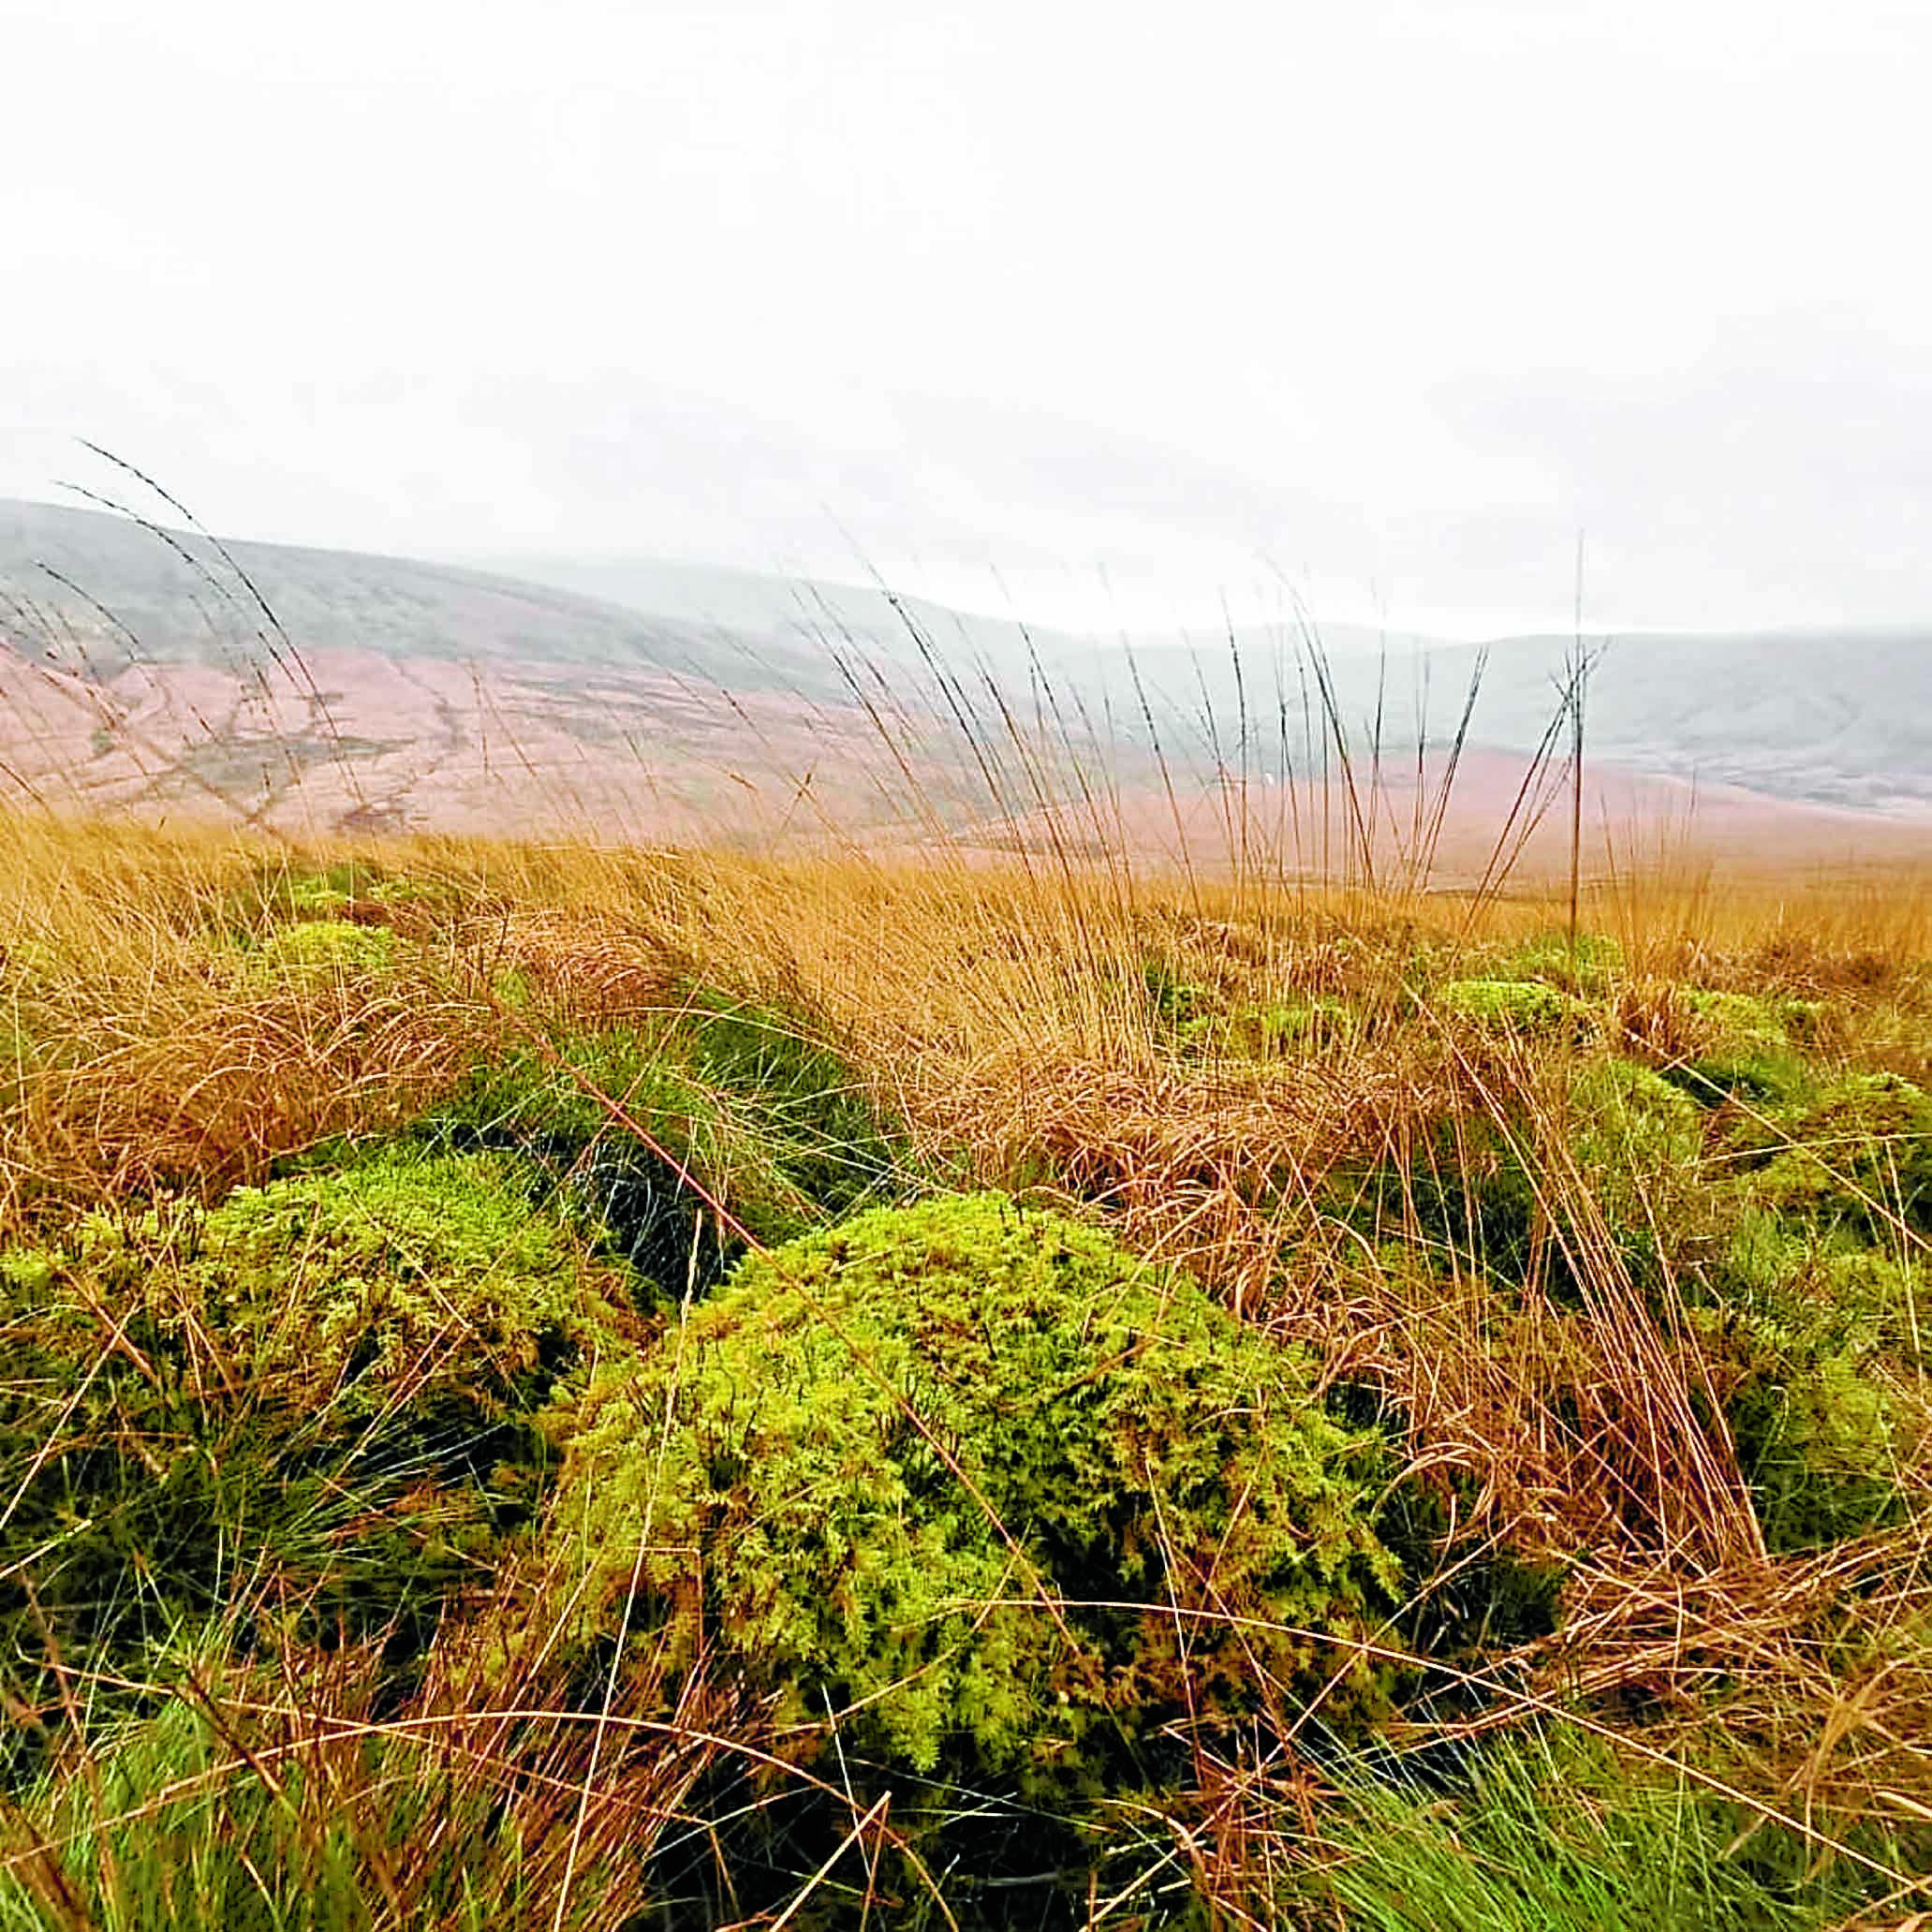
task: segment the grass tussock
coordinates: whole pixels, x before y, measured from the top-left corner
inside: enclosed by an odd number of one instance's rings
[[[1576,944],[1540,902],[1083,868],[413,842],[309,851],[14,817],[0,821],[0,1683],[10,1722],[0,1817],[0,1926],[1306,1925],[1895,1925],[1932,1907],[1932,1415],[1924,1282],[1932,1221],[1932,897],[1626,876],[1585,892]]]

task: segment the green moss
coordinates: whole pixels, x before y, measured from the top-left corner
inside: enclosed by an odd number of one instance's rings
[[[1902,1503],[1896,1473],[1904,1445],[1895,1404],[1862,1370],[1856,1350],[1812,1333],[1761,1319],[1730,1318],[1704,1324],[1726,1419],[1769,1548],[1776,1554],[1818,1548],[1873,1530],[1895,1518]]]
[[[1816,1084],[1803,1053],[1819,1040],[1824,1027],[1824,1009],[1815,1002],[1697,988],[1679,988],[1676,995],[1694,1036],[1694,1049],[1684,1062],[1665,1069],[1665,1076],[1701,1104],[1711,1106],[1734,1096],[1758,1110],[1781,1110],[1804,1097]]]
[[[1725,991],[1691,988],[1681,991],[1683,1005],[1713,1036],[1716,1048],[1733,1054],[1760,1049],[1779,1049],[1803,1045],[1817,1038],[1825,1010],[1820,1002]]]
[[[1391,1642],[1429,1661],[1412,1690],[1409,1710],[1424,1704],[1434,1718],[1473,1708],[1488,1694],[1471,1684],[1467,1673],[1481,1670],[1498,1651],[1512,1651],[1552,1634],[1560,1620],[1568,1567],[1541,1557],[1527,1558],[1484,1523],[1480,1482],[1466,1472],[1412,1467],[1391,1487],[1378,1521],[1379,1532],[1408,1575],[1430,1580],[1407,1599],[1393,1621]],[[1344,1384],[1330,1392],[1330,1409],[1357,1423],[1376,1423],[1389,1433],[1394,1446],[1407,1438],[1399,1418],[1387,1413],[1379,1391]]]
[[[814,1725],[841,1704],[850,1744],[921,1769],[1010,1773],[1030,1785],[1091,1786],[1114,1753],[1153,1748],[1162,1725],[1186,1712],[1248,1709],[1271,1680],[1297,1698],[1337,1679],[1330,1717],[1376,1695],[1377,1675],[1349,1651],[1395,1583],[1393,1564],[1366,1526],[1367,1449],[1310,1400],[1307,1364],[1231,1320],[1185,1280],[1147,1268],[1084,1226],[986,1195],[874,1212],[753,1261],[627,1378],[596,1391],[580,1416],[554,1524],[585,1576],[588,1625],[612,1629],[642,1548],[642,1615],[686,1656],[708,1640],[774,1697],[780,1724]],[[1211,1613],[1176,1630],[1173,1601]]]
[[[1645,1178],[1696,1166],[1701,1157],[1704,1128],[1703,1113],[1676,1085],[1650,1069],[1623,1058],[1612,1056],[1587,1060],[1578,1069],[1570,1088],[1575,1151],[1586,1172],[1596,1173],[1612,1164],[1633,1170]]]
[[[9,995],[22,995],[31,997],[45,994],[66,976],[66,966],[55,949],[28,936],[11,935],[0,946],[0,992]]]
[[[1842,1081],[1791,1122],[1785,1143],[1751,1178],[1754,1198],[1784,1214],[1880,1232],[1899,1219],[1920,1232],[1932,1231],[1932,1097],[1895,1074],[1866,1074]]]
[[[340,886],[327,876],[296,876],[288,881],[287,895],[288,905],[296,919],[305,921],[328,920],[335,917],[353,902],[352,870]]]
[[[494,1541],[529,1517],[549,1455],[533,1422],[564,1372],[626,1322],[614,1288],[554,1220],[533,1210],[522,1170],[505,1155],[418,1158],[391,1151],[343,1172],[304,1175],[239,1191],[211,1211],[180,1204],[121,1222],[90,1217],[52,1247],[9,1250],[0,1261],[0,1342],[10,1368],[0,1392],[0,1468],[16,1503],[0,1536],[0,1680],[30,1710],[48,1693],[41,1657],[103,1660],[124,1673],[210,1617],[291,1616],[311,1631],[391,1630],[405,1653],[420,1647],[450,1590],[486,1574]]]
[[[356,860],[319,868],[295,867],[285,862],[269,862],[251,866],[243,878],[223,892],[214,911],[214,923],[223,937],[246,945],[258,940],[276,925],[297,921],[326,921],[334,919],[382,878],[381,867]]]
[[[512,1150],[546,1178],[550,1206],[601,1248],[621,1258],[662,1302],[715,1286],[743,1245],[709,1203],[716,1202],[744,1223],[795,1226],[812,1211],[752,1134],[743,1133],[716,1099],[632,1035],[614,1033],[568,1041],[556,1060],[524,1051],[479,1068],[415,1129],[431,1146]],[[596,1096],[607,1095],[656,1147],[615,1120]]]
[[[1624,1269],[1639,1285],[1655,1285],[1671,1247],[1696,1240],[1710,1218],[1708,1184],[1703,1160],[1705,1116],[1687,1094],[1653,1070],[1620,1057],[1591,1057],[1578,1064],[1570,1085],[1571,1150],[1577,1172],[1594,1202],[1597,1217],[1617,1246]],[[1578,1229],[1575,1239],[1585,1246],[1595,1237],[1593,1229]],[[1568,1203],[1567,1188],[1556,1189],[1558,1203]]]
[[[1567,993],[1598,998],[1606,993],[1624,966],[1622,949],[1609,937],[1580,932],[1573,944],[1564,933],[1542,933],[1521,944],[1503,958],[1497,974],[1497,980],[1543,981]]]
[[[1649,1070],[1621,1058],[1580,1054],[1573,1063],[1565,1110],[1515,1106],[1502,1119],[1484,1114],[1428,1120],[1405,1152],[1362,1167],[1337,1165],[1322,1187],[1326,1208],[1377,1245],[1395,1235],[1432,1267],[1453,1253],[1460,1267],[1478,1268],[1512,1286],[1534,1280],[1560,1300],[1582,1293],[1581,1268],[1607,1232],[1615,1245],[1623,1268],[1642,1286],[1657,1281],[1667,1246],[1694,1238],[1708,1218],[1703,1157],[1703,1115],[1680,1091]],[[1568,1147],[1550,1144],[1558,1132],[1568,1136]]]
[[[1917,1263],[1905,1264],[1894,1254],[1845,1242],[1832,1245],[1820,1256],[1817,1270],[1820,1294],[1824,1305],[1844,1311],[1845,1318],[1869,1337],[1871,1346],[1907,1371],[1922,1374],[1927,1364],[1926,1320],[1932,1309],[1920,1306],[1925,1300],[1923,1281]]]
[[[1326,1210],[1383,1250],[1386,1267],[1420,1263],[1426,1272],[1453,1253],[1461,1266],[1482,1270],[1502,1280],[1518,1284],[1526,1278],[1538,1243],[1541,1212],[1537,1190],[1521,1151],[1533,1139],[1531,1122],[1519,1116],[1506,1128],[1491,1118],[1431,1120],[1408,1149],[1361,1167],[1339,1163],[1325,1178],[1323,1193]]]
[[[1768,1209],[1748,1202],[1737,1207],[1722,1242],[1701,1272],[1703,1284],[1715,1303],[1736,1313],[1788,1318],[1805,1293],[1818,1246],[1814,1238]]]
[[[335,919],[304,919],[273,928],[249,956],[250,969],[262,976],[299,979],[349,975],[378,975],[392,967],[398,954],[398,939],[387,927],[363,925]]]
[[[1169,962],[1155,957],[1144,962],[1143,977],[1149,1017],[1157,1033],[1184,1047],[1201,1045],[1224,1016],[1223,1003],[1211,987],[1182,978]]]
[[[394,925],[414,937],[476,906],[483,892],[478,881],[429,873],[419,876],[393,872],[380,861],[365,856],[319,867],[295,867],[282,863],[256,865],[202,910],[202,921],[225,943],[251,950],[270,939],[278,929],[298,924],[348,924]]]
[[[1810,1070],[1799,1055],[1778,1048],[1740,1054],[1706,1054],[1663,1069],[1662,1076],[1699,1104],[1713,1108],[1728,1099],[1736,1099],[1757,1110],[1781,1110],[1804,1095],[1812,1083]]]
[[[520,1171],[501,1154],[418,1159],[412,1154],[385,1154],[340,1173],[318,1173],[236,1190],[195,1228],[191,1251],[174,1272],[193,1304],[214,1313],[229,1348],[257,1379],[301,1372],[320,1387],[387,1407],[405,1375],[424,1391],[461,1381],[507,1397],[535,1367],[545,1343],[580,1345],[592,1337],[583,1259],[556,1222],[532,1212]],[[424,1351],[457,1339],[453,1353],[424,1370]]]
[[[1520,1035],[1547,1035],[1587,1023],[1587,1009],[1571,995],[1542,981],[1493,979],[1466,979],[1448,981],[1436,989],[1433,1001],[1438,1010],[1489,1030]]]
[[[1202,1023],[1203,1042],[1211,1051],[1242,1058],[1265,1059],[1309,1052],[1321,1052],[1346,1045],[1357,1036],[1356,1015],[1341,1000],[1319,996],[1237,1005],[1222,1019]]]

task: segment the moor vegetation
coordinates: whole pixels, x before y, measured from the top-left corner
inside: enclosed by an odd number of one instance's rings
[[[1903,1927],[1932,1910],[1932,899],[1914,879],[1732,890],[1658,874],[1586,888],[1575,938],[1555,901],[1264,878],[1147,880],[1123,868],[401,841],[309,848],[13,816],[0,836],[0,1928],[855,1926]]]

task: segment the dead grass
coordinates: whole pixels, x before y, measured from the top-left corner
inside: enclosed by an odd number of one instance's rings
[[[693,981],[813,1019],[934,1171],[1046,1197],[1113,1223],[1134,1248],[1185,1264],[1240,1314],[1315,1350],[1329,1384],[1373,1402],[1416,1483],[1446,1511],[1445,1562],[1495,1549],[1567,1573],[1561,1630],[1489,1660],[1472,1714],[1413,1713],[1410,1744],[1574,1705],[1685,1762],[1723,1760],[1767,1808],[1822,1836],[1932,1822],[1932,1499],[1924,1371],[1897,1370],[1892,1395],[1911,1417],[1901,1524],[1850,1544],[1788,1557],[1767,1555],[1690,1305],[1698,1230],[1662,1224],[1661,1268],[1637,1278],[1607,1197],[1675,1217],[1674,1175],[1594,1172],[1578,1159],[1567,1107],[1579,1056],[1602,1050],[1570,1034],[1501,1039],[1437,1008],[1435,986],[1551,927],[1555,902],[1288,890],[1262,880],[1146,882],[1114,869],[758,858],[435,842],[293,851],[201,833],[154,833],[21,816],[0,819],[0,1025],[14,1035],[0,1128],[0,1233],[172,1187],[213,1194],[331,1136],[388,1132],[431,1105],[517,1025],[567,1033],[661,1012]],[[430,1830],[384,1840],[385,1818],[459,1818],[488,1789],[529,1852],[516,1924],[618,1925],[638,1902],[612,1874],[641,1840],[671,1829],[722,1755],[759,1748],[755,1716],[720,1701],[601,1756],[588,1803],[586,1743],[541,1687],[509,1687],[452,1648],[400,1713],[362,1706],[346,1652],[272,1687],[229,1681],[209,1696],[232,1748],[202,1778],[277,1785],[299,1761],[301,1831],[345,1820],[392,1924],[465,1923],[438,1902],[461,1843]],[[1925,1064],[1932,1021],[1920,963],[1932,960],[1932,873],[1852,884],[1629,877],[1585,893],[1582,921],[1621,951],[1602,1013],[1612,1042],[1654,1066],[1687,1061],[1708,1044],[1684,987],[1797,995],[1828,1002],[1834,1065]],[[1175,1861],[1218,1925],[1266,1924],[1321,1782],[1287,1740],[1257,1738],[1251,1762],[1198,1762],[1198,1788],[1170,1821]],[[397,934],[394,963],[251,978],[244,907],[267,873],[314,878],[353,860],[417,890],[379,916],[353,897],[332,916]],[[1530,1265],[1510,1285],[1428,1223],[1427,1164],[1457,1154],[1452,1187],[1480,1168],[1477,1145],[1513,1156],[1526,1176]],[[1213,1002],[1335,998],[1359,1017],[1351,1036],[1263,1058],[1197,1049],[1150,994],[1150,971]],[[45,1813],[14,1812],[6,1853],[55,1925],[85,1925],[81,1883]],[[1408,1177],[1371,1224],[1348,1211],[1349,1187],[1377,1170]],[[892,1821],[854,1807],[845,1873]],[[63,1773],[72,1794],[103,1774],[79,1743]],[[574,1820],[587,1821],[567,1884],[558,1859]],[[100,1866],[115,1837],[94,1820],[84,1854]]]

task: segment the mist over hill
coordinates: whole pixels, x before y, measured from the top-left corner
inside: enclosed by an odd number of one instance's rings
[[[968,685],[981,666],[1022,694],[1040,683],[1128,742],[1144,739],[1150,708],[1164,749],[1192,764],[1239,762],[1246,721],[1247,764],[1258,771],[1320,758],[1325,706],[1314,663],[1318,649],[1337,712],[1351,742],[1394,746],[1443,743],[1457,726],[1472,677],[1481,676],[1468,735],[1472,744],[1526,754],[1541,745],[1558,708],[1572,636],[1504,636],[1483,645],[1326,621],[1087,636],[909,597],[889,600],[882,589],[643,559],[536,556],[512,560],[515,571],[672,623],[739,639],[741,651],[812,655],[833,644],[896,663],[909,657],[914,627]],[[1932,626],[1918,627],[1588,635],[1582,641],[1597,661],[1587,703],[1590,754],[1633,771],[1752,789],[1773,797],[1837,807],[1907,813],[1932,810]]]
[[[1654,633],[1591,641],[1601,651],[1587,694],[1589,743],[1594,756],[1644,770],[1740,786],[1783,798],[1870,810],[1918,813],[1932,809],[1932,627],[1884,630],[1801,630],[1727,634]],[[1503,640],[1489,652],[1479,712],[1482,733],[1496,743],[1522,745],[1548,717],[1569,640],[1544,637]],[[1466,649],[1439,654],[1443,672],[1466,675],[1473,656]]]
[[[709,623],[698,610],[686,616],[645,612],[563,588],[447,564],[351,552],[214,538],[179,528],[155,528],[103,511],[0,499],[0,592],[12,642],[84,651],[90,675],[107,681],[133,663],[221,664],[259,648],[271,625],[263,604],[299,651],[366,650],[392,659],[508,665],[664,670],[738,688],[832,688],[831,669],[822,652],[807,651],[779,634]]]
[[[1629,770],[1748,789],[1804,804],[1915,816],[1932,811],[1932,627],[1925,629],[1649,634],[1582,640],[1595,665],[1587,689],[1587,755]],[[1525,754],[1541,745],[1558,712],[1575,639],[1553,636],[1502,638],[1485,645],[1393,638],[1385,649],[1331,649],[1321,627],[1326,686],[1351,745],[1409,750],[1420,740],[1439,747],[1453,734],[1475,680],[1468,743]],[[1227,640],[1137,652],[1139,679],[1197,747],[1214,739],[1223,764],[1244,755],[1257,767],[1320,757],[1325,701],[1306,637],[1290,631],[1246,631],[1238,637],[1239,670]],[[1078,660],[1081,681],[1121,708],[1136,700],[1132,671],[1115,655],[1090,651]]]
[[[1558,636],[1506,637],[1485,646],[1297,621],[1220,631],[1088,637],[856,585],[637,558],[520,557],[514,569],[213,538],[84,509],[0,500],[0,745],[18,785],[59,781],[90,802],[164,799],[246,781],[249,815],[284,811],[302,788],[313,806],[322,767],[335,774],[332,812],[362,822],[487,824],[507,809],[505,746],[514,746],[519,773],[601,801],[647,775],[659,807],[668,784],[715,816],[760,785],[776,796],[878,752],[877,707],[1004,730],[1002,713],[1054,721],[1069,745],[1101,740],[1143,770],[1153,746],[1188,784],[1315,777],[1334,760],[1336,724],[1358,753],[1377,742],[1398,762],[1453,737],[1474,683],[1467,744],[1521,758],[1546,742],[1573,640]],[[1814,806],[1912,819],[1932,814],[1932,628],[1594,637],[1587,746],[1597,763]]]

